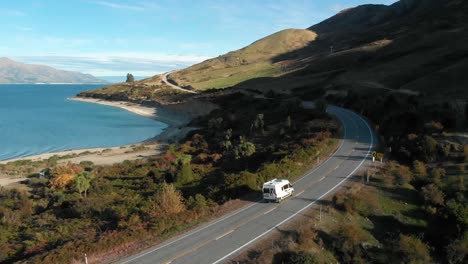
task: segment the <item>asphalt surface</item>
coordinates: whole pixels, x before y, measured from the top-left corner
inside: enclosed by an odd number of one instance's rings
[[[162,81],[166,84],[170,86],[171,88],[182,91],[190,93],[197,94],[197,92],[182,88],[169,82],[167,79],[167,77],[170,73],[174,73],[176,71],[173,71],[165,73],[161,76]]]
[[[343,138],[338,149],[330,158],[295,182],[293,184],[296,194],[280,203],[265,203],[261,201],[255,202],[230,214],[206,224],[185,234],[167,241],[159,245],[123,260],[119,263],[225,263],[271,232],[317,203],[326,196],[331,194],[338,189],[340,185],[356,172],[369,164],[371,153],[376,140],[372,130],[364,119],[355,113],[339,107],[329,106],[327,111],[335,116],[343,123]]]

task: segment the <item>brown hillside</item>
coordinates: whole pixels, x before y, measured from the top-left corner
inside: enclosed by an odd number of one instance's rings
[[[259,40],[244,48],[203,62],[169,75],[171,79],[181,86],[191,86],[196,89],[223,88],[234,85],[246,80],[253,78],[267,76],[274,76],[282,72],[280,63],[273,63],[272,59],[281,54],[288,53],[303,48],[315,39],[317,35],[312,31],[300,29],[288,29],[276,33]]]
[[[239,85],[238,88],[251,88],[268,90],[275,87],[288,91],[300,89],[305,92],[315,89],[352,89],[356,91],[368,91],[368,88],[374,89],[397,90],[404,93],[423,94],[436,97],[467,99],[466,87],[468,83],[468,77],[464,73],[468,68],[468,5],[466,1],[454,0],[450,1],[434,0],[403,0],[390,6],[380,5],[365,5],[343,11],[331,18],[309,28],[317,34],[317,39],[301,49],[279,55],[273,59],[277,64],[288,60],[289,70],[294,72],[278,78],[267,78],[252,80]],[[331,54],[330,46],[334,46]]]

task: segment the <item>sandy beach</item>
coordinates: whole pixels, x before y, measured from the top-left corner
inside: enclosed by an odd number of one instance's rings
[[[166,112],[160,111],[155,107],[149,107],[134,103],[130,102],[122,101],[109,101],[100,99],[77,97],[72,97],[67,99],[72,100],[99,104],[121,108],[133,113],[160,121],[169,125],[170,126],[182,126],[190,121],[190,119],[179,115],[171,114]]]
[[[13,161],[24,160],[39,161],[48,159],[54,156],[59,156],[76,155],[73,157],[59,160],[59,163],[79,163],[83,161],[90,161],[97,165],[110,165],[127,160],[143,159],[160,154],[164,150],[168,143],[174,142],[184,137],[193,128],[184,126],[190,119],[161,111],[156,108],[144,106],[133,103],[121,101],[108,101],[97,99],[72,97],[68,99],[85,102],[94,103],[122,108],[133,113],[157,120],[169,125],[161,134],[152,139],[140,143],[128,145],[105,148],[97,148],[77,149],[47,153],[25,157],[0,161],[0,164],[6,164]],[[0,185],[7,186],[23,179],[0,174]]]

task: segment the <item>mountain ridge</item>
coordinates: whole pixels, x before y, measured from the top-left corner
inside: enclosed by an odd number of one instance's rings
[[[256,41],[245,47],[202,62],[170,74],[167,79],[179,86],[200,91],[211,89],[229,88],[233,91],[256,90],[258,94],[272,90],[289,94],[291,92],[308,97],[312,93],[319,97],[340,89],[345,95],[349,91],[363,93],[385,91],[395,92],[404,91],[409,94],[426,94],[428,100],[447,100],[451,97],[464,98],[468,97],[463,87],[468,83],[468,78],[464,73],[468,68],[468,46],[464,45],[468,40],[468,2],[459,0],[402,0],[391,5],[363,5],[344,10],[329,18],[306,29],[290,29],[277,32]],[[156,76],[136,83],[136,86],[152,86],[154,79],[160,77]],[[123,87],[118,92],[129,94]],[[109,89],[104,92],[111,95],[113,90]]]
[[[0,84],[27,84],[44,83],[48,84],[59,83],[82,84],[106,84],[109,82],[97,78],[91,75],[77,72],[60,70],[46,65],[30,64],[15,61],[5,57],[0,57]]]
[[[402,0],[391,5],[363,5],[347,9],[325,20],[306,29],[316,35],[313,41],[306,43],[303,47],[279,54],[262,62],[266,68],[276,66],[276,70],[233,84],[234,88],[242,89],[247,88],[264,92],[279,86],[285,93],[295,89],[312,90],[340,89],[357,91],[363,86],[374,89],[407,90],[415,94],[442,95],[446,98],[459,94],[467,96],[463,91],[463,87],[468,81],[463,72],[468,69],[468,47],[462,44],[468,41],[468,2],[459,0]],[[217,84],[233,76],[221,76],[214,71],[209,60],[169,75],[169,79],[181,86],[190,86],[198,90],[228,87]],[[197,79],[189,77],[196,73],[203,73],[206,79],[214,78],[220,82],[211,82],[212,87],[197,87]],[[243,65],[247,75],[256,70],[253,63]],[[222,58],[243,50],[248,47],[217,57]],[[227,70],[233,68],[226,63]],[[263,39],[271,38],[275,33]],[[447,81],[455,78],[456,82]]]

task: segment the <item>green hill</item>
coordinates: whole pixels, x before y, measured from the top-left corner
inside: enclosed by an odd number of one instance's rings
[[[298,29],[288,29],[276,33],[259,40],[246,47],[236,51],[231,52],[213,59],[208,60],[172,74],[169,78],[181,86],[190,86],[198,90],[202,90],[210,88],[223,88],[235,85],[243,81],[258,77],[275,76],[284,72],[284,65],[288,62],[281,62],[277,63],[273,62],[273,58],[281,54],[288,53],[303,48],[315,40],[317,36],[314,32],[308,30]]]

